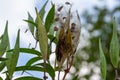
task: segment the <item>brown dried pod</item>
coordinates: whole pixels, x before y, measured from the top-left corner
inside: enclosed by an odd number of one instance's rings
[[[58,17],[54,19],[56,20],[54,21],[59,21],[59,17]]]
[[[58,31],[58,29],[55,25],[54,30],[54,31]]]
[[[71,32],[69,24],[70,22],[70,17],[69,14],[64,25],[65,26],[61,28],[58,39],[58,43],[56,49],[56,57],[58,64],[58,65],[60,69],[63,64],[66,58],[70,56],[70,53],[74,52],[73,51],[72,45],[72,41],[71,38],[72,40],[71,36]],[[67,27],[67,31],[66,29]]]
[[[57,10],[60,12],[62,10],[63,6],[60,6]]]
[[[66,3],[64,4],[71,5],[71,3],[69,2],[64,2]]]

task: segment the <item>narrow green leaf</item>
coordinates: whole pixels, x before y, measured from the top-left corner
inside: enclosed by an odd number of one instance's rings
[[[20,66],[15,68],[17,69],[14,71],[26,71],[24,70],[28,71],[26,70],[35,71],[41,71],[39,72],[43,71],[42,72],[45,70],[41,67],[33,66]]]
[[[6,31],[4,33],[1,38],[4,38],[4,36],[6,36],[6,40],[4,39],[4,40],[7,41],[5,42],[6,44],[3,45],[6,45],[6,51],[10,48],[10,44],[9,44],[8,30],[7,30],[7,27],[8,27],[8,21],[6,22]],[[0,63],[0,73],[6,67],[6,62],[8,60],[8,58],[1,58],[0,61],[3,61]],[[6,55],[7,55],[7,52],[6,52]],[[6,44],[7,44],[7,45]]]
[[[37,19],[38,25],[38,36],[39,44],[42,55],[44,58],[45,60],[47,58],[47,54],[48,46],[48,39],[46,31],[41,19],[37,11],[37,8],[36,10]]]
[[[9,38],[8,37],[8,22],[7,20],[6,25],[3,36],[2,35],[2,39],[0,45],[0,57],[2,57],[2,56],[5,52],[8,45]]]
[[[31,66],[33,63],[38,62],[36,61],[43,59],[40,57],[35,57],[31,59],[26,63],[26,66]]]
[[[50,26],[53,24],[55,11],[55,6],[54,4],[48,13],[47,17],[46,18],[45,23],[46,31],[49,32]]]
[[[0,73],[4,68],[6,66],[4,61],[0,63]]]
[[[106,80],[106,70],[107,72],[106,65],[106,59],[102,48],[101,41],[100,39],[99,42],[99,47],[100,59],[100,67],[103,80]]]
[[[9,75],[9,77],[11,80],[16,67],[19,55],[19,43],[20,37],[19,39],[20,34],[19,36],[20,32],[20,29],[18,32],[18,33],[15,46],[13,52],[8,54],[7,57],[8,57],[8,61],[7,64],[8,62],[7,67]]]
[[[24,48],[19,48],[20,52],[24,53],[31,54],[39,56],[41,56],[41,53],[38,51],[34,49]],[[6,52],[11,52],[15,49],[10,49],[12,50],[10,50]]]
[[[30,20],[24,20],[24,21],[29,23],[30,24],[35,26],[36,28],[38,25],[38,24]]]
[[[55,72],[53,68],[50,64],[46,63],[46,70],[47,72],[51,77],[53,80],[55,76]],[[35,64],[35,67],[37,65],[38,66],[42,66],[44,69],[44,63],[37,63],[39,64]]]
[[[41,64],[37,64],[37,66],[22,66],[16,67],[16,70],[14,71],[29,71],[27,70],[32,71],[44,72],[44,67],[43,63],[39,63]],[[46,64],[46,70],[49,75],[53,78],[55,77],[55,72],[53,68],[48,64]],[[43,67],[38,67],[38,65],[41,65]]]
[[[12,55],[12,52],[6,52],[6,56],[7,60],[5,62],[6,68],[7,66],[7,70],[10,69],[11,65],[9,64],[11,63],[10,59]],[[10,50],[10,42],[8,40],[8,45],[7,50]],[[8,74],[6,78],[9,79],[9,78]]]
[[[39,10],[39,14],[42,20],[43,20],[43,19],[45,12],[45,8],[48,2],[48,0],[47,0],[40,11]]]
[[[113,21],[113,32],[111,41],[110,46],[110,57],[112,64],[114,67],[115,68],[119,67],[118,66],[119,56],[119,43],[117,34],[116,25],[115,18]]]
[[[36,77],[34,77],[28,76],[25,76],[17,78],[14,80],[44,80]]]
[[[21,77],[14,79],[17,80],[44,80],[39,78],[28,76],[23,76],[25,77]]]
[[[42,57],[34,57],[30,59],[26,64],[26,66],[33,66],[31,65],[38,61],[42,59]],[[21,72],[24,73],[24,72],[25,71]]]
[[[34,29],[35,27],[33,26],[37,24],[32,25],[34,24],[32,24],[28,22],[28,24],[30,31],[32,34],[33,36],[34,34]],[[32,17],[28,11],[28,20],[33,22],[34,23],[34,21]]]
[[[32,54],[36,55],[41,56],[41,53],[38,51],[34,49],[24,48],[20,48],[20,52]]]

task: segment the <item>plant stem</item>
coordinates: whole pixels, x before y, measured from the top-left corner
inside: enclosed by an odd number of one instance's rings
[[[64,75],[63,80],[65,80],[65,78],[68,72],[69,72],[69,68],[65,70],[65,74]]]
[[[118,75],[118,71],[116,67],[115,70],[115,80],[120,80],[119,76]]]
[[[46,59],[44,57],[44,75],[43,79],[46,80],[47,79],[46,72]]]
[[[68,56],[67,63],[67,69],[65,70],[65,74],[64,75],[63,80],[65,80],[65,78],[67,74],[67,72],[68,74],[72,65],[74,56],[72,56],[72,60],[70,61],[69,57]],[[70,64],[68,68],[69,60],[70,62]]]
[[[60,71],[59,69],[58,76],[58,80],[60,79]]]

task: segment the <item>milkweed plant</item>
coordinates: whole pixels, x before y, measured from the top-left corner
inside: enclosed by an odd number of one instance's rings
[[[81,23],[79,15],[77,10],[73,9],[73,4],[69,3],[71,2],[66,2],[62,4],[57,4],[51,3],[51,7],[46,17],[45,14],[46,13],[45,8],[46,6],[48,2],[47,0],[39,12],[35,7],[36,16],[35,20],[28,11],[28,19],[23,21],[28,23],[29,30],[36,41],[35,46],[35,47],[31,48],[21,48],[20,45],[20,30],[18,30],[17,39],[16,37],[16,42],[13,49],[10,48],[9,38],[8,33],[8,21],[6,21],[6,26],[3,35],[0,36],[0,71],[1,73],[6,75],[6,80],[45,80],[49,79],[54,80],[65,80],[66,76],[69,72],[72,66],[74,59],[75,54],[77,51],[78,46],[80,39],[81,27]],[[115,19],[113,19],[113,33],[112,38],[110,43],[110,47],[109,51],[110,57],[111,62],[115,71],[115,80],[120,80],[118,73],[118,69],[119,59],[119,45],[116,27]],[[101,77],[105,80],[106,80],[107,69],[107,65],[106,58],[103,51],[102,46],[101,40],[99,38],[99,47],[100,59]],[[19,55],[20,55],[22,54],[20,53],[36,55],[29,60],[28,60],[26,64],[22,66],[17,66],[18,61],[19,59]],[[27,71],[33,71],[42,72],[43,74],[43,78],[31,76],[32,75]],[[20,72],[22,73],[20,77],[18,77],[14,78],[14,73],[16,72]],[[54,64],[50,61],[51,55],[55,54],[55,58],[52,56],[52,59],[54,60]],[[30,76],[23,76],[24,73],[26,73],[30,75]],[[0,80],[3,80],[1,76],[0,75]],[[35,48],[39,47],[39,51]],[[51,48],[55,47],[55,49],[54,50]],[[76,80],[76,77],[72,79]],[[61,77],[60,72],[63,76]],[[39,46],[37,46],[38,42]],[[5,55],[5,57],[2,56]]]

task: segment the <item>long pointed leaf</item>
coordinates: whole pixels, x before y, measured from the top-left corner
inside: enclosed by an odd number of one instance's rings
[[[23,76],[25,77],[21,77],[14,79],[17,80],[44,80],[36,77],[27,76]]]
[[[38,37],[40,49],[42,54],[45,60],[47,58],[48,44],[48,39],[47,35],[46,30],[39,15],[37,11],[37,8],[36,11],[37,18],[38,26]]]
[[[20,35],[20,31],[19,29],[18,33],[15,46],[13,52],[8,54],[8,56],[7,56],[9,60],[8,60],[7,64],[8,66],[7,67],[9,75],[9,77],[11,80],[16,67],[19,55],[19,35],[20,37],[19,33]]]
[[[30,59],[26,64],[26,66],[32,66],[32,64],[42,59],[42,57],[34,57]],[[26,71],[21,72],[24,73]]]
[[[103,80],[106,80],[106,70],[107,72],[106,65],[106,60],[102,47],[100,39],[99,41],[99,47],[100,59],[100,67]]]
[[[114,67],[115,68],[119,67],[118,66],[119,56],[119,43],[117,34],[116,25],[115,18],[113,21],[113,32],[112,39],[110,45],[110,57],[112,64]]]
[[[33,24],[29,23],[28,24],[31,34],[32,33],[33,36],[34,34],[34,30],[35,28]],[[32,17],[28,11],[28,20],[34,22],[34,21]]]
[[[31,65],[39,60],[43,59],[39,57],[35,57],[31,59],[26,63],[26,66],[31,66]]]
[[[8,22],[7,20],[5,30],[3,35],[2,38],[0,45],[0,57],[2,57],[2,56],[5,52],[8,45],[9,38],[8,37]]]
[[[45,8],[48,2],[48,0],[47,0],[40,11],[39,10],[39,14],[42,20],[43,20],[43,19],[45,12]]]
[[[44,72],[44,67],[43,66],[44,66],[42,62],[41,64],[37,64],[37,65],[41,65],[42,67],[34,66],[22,66],[16,67],[16,70],[14,71],[29,71],[27,70],[32,71]],[[46,64],[46,70],[49,75],[53,78],[55,77],[55,72],[53,68],[48,64]]]
[[[34,49],[24,48],[19,48],[20,52],[24,53],[31,54],[39,56],[41,56],[41,53],[38,51]],[[12,50],[8,50],[7,52],[11,52],[15,49],[10,49]]]
[[[55,5],[53,5],[48,14],[46,18],[45,25],[47,33],[48,32],[52,23],[53,23],[54,19],[55,9]]]
[[[24,20],[24,21],[29,23],[30,24],[35,26],[36,28],[38,25],[38,24],[30,20]]]
[[[16,67],[15,71],[22,71],[26,70],[27,72],[27,70],[34,71],[41,71],[39,72],[43,71],[42,72],[45,70],[41,67],[33,66],[18,66],[20,67]]]

